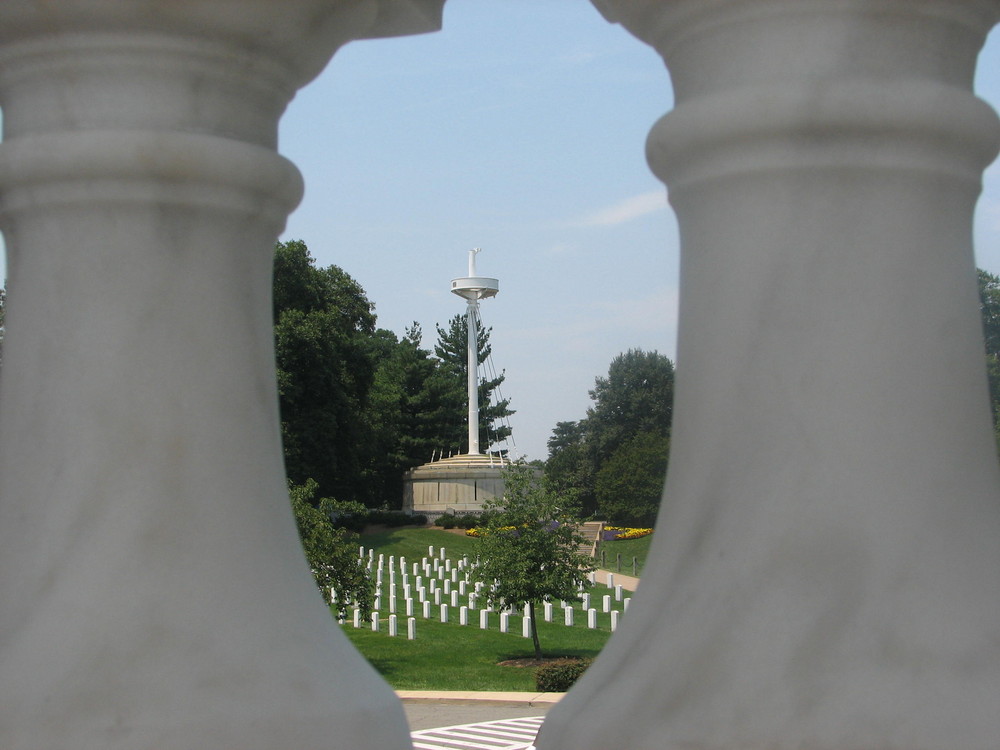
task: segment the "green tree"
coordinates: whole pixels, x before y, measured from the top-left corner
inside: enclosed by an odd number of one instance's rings
[[[610,364],[607,376],[595,378],[595,388],[588,393],[594,403],[588,410],[586,418],[577,422],[559,422],[548,443],[549,455],[546,464],[546,475],[553,487],[577,490],[583,515],[605,514],[613,510],[624,514],[621,518],[605,516],[606,520],[626,522],[629,518],[645,517],[649,502],[634,494],[620,495],[614,503],[610,502],[611,477],[618,470],[610,469],[604,475],[602,497],[604,504],[599,503],[597,481],[603,468],[615,455],[617,467],[629,463],[628,454],[638,449],[639,444],[631,442],[641,432],[658,443],[669,440],[672,413],[675,370],[671,360],[655,351],[649,352],[633,349],[617,356]],[[650,480],[646,477],[635,477],[637,484],[645,486]],[[636,502],[635,508],[628,510],[620,504],[627,501]],[[663,463],[657,458],[660,475],[658,482],[662,482]]]
[[[596,377],[595,388],[588,393],[595,404],[587,411],[587,426],[590,441],[600,464],[608,458],[625,442],[641,431],[669,436],[672,413],[675,372],[672,360],[654,351],[648,352],[636,349],[631,349],[611,360],[607,377]]]
[[[363,617],[368,617],[374,605],[374,587],[367,570],[358,560],[358,535],[334,525],[331,516],[338,504],[329,498],[317,499],[318,484],[308,478],[305,483],[299,485],[289,484],[290,499],[305,556],[324,600],[329,602],[329,593],[333,588],[337,593],[337,616],[344,619],[348,600],[360,609]]]
[[[479,441],[482,452],[487,453],[510,436],[511,431],[505,420],[515,412],[510,409],[510,399],[493,397],[506,378],[503,372],[493,378],[485,377],[481,369],[478,390],[479,412]],[[437,324],[438,341],[434,350],[455,385],[463,395],[463,402],[467,404],[468,362],[468,321],[466,315],[460,314],[451,318],[446,329]],[[492,329],[479,326],[477,332],[477,361],[480,365],[486,362],[492,352],[489,339]],[[467,414],[464,409],[457,416],[451,427],[454,443],[463,446],[467,440]]]
[[[2,365],[2,348],[5,332],[5,316],[6,294],[5,284],[4,287],[0,287],[0,365]]]
[[[361,478],[370,436],[363,416],[375,371],[371,342],[376,327],[373,306],[358,283],[339,267],[316,268],[305,244],[299,240],[277,244],[274,265],[274,325],[280,410],[287,476],[297,485],[314,478],[322,495],[354,500],[362,496]]]
[[[460,445],[454,437],[454,424],[465,412],[465,392],[456,387],[455,379],[429,351],[421,347],[422,331],[415,322],[398,341],[390,331],[376,331],[377,365],[369,400],[368,418],[374,447],[369,475],[372,483],[372,491],[392,500],[392,504],[402,500],[402,472],[428,461],[434,452],[451,448],[459,449]]]
[[[596,511],[596,505],[587,489],[594,486],[594,464],[587,449],[586,419],[578,422],[574,421],[558,422],[547,442],[548,458],[545,464],[545,476],[555,490],[574,492],[580,498],[581,508],[586,516]]]
[[[621,524],[650,527],[654,525],[659,508],[668,458],[669,438],[659,433],[643,431],[638,433],[620,445],[602,465],[596,476],[595,491],[598,510],[602,517],[612,519]]]
[[[1000,277],[981,269],[977,269],[980,305],[985,347],[985,354],[995,440],[1000,454]]]
[[[579,524],[571,495],[557,493],[540,481],[532,468],[523,464],[515,464],[504,472],[505,492],[502,499],[488,505],[488,522],[480,530],[478,558],[472,577],[483,583],[488,601],[498,607],[523,603],[527,605],[536,660],[542,658],[536,618],[536,604],[548,599],[579,600],[579,586],[586,582],[588,573],[594,569],[590,558],[577,553],[578,546],[583,540],[577,530]]]

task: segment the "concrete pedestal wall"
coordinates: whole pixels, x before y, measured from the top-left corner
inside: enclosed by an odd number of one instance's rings
[[[462,455],[422,465],[404,473],[404,487],[403,510],[410,513],[427,515],[431,519],[446,513],[466,514],[480,512],[488,502],[502,497],[504,489],[502,474],[504,466],[496,459],[481,455]]]

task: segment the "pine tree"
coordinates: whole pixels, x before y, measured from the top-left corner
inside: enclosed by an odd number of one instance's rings
[[[480,369],[478,396],[479,402],[480,446],[482,451],[487,454],[512,434],[505,420],[515,412],[509,408],[511,402],[505,398],[494,398],[494,394],[506,378],[503,372],[492,378],[484,377]],[[438,341],[434,351],[453,381],[460,384],[464,393],[467,389],[468,367],[468,321],[464,313],[452,317],[446,329],[437,324]],[[478,347],[477,358],[480,365],[486,362],[492,352],[489,339],[492,329],[479,326],[477,331]],[[459,435],[465,435],[467,428],[465,414],[458,424]],[[462,437],[463,445],[467,438]]]

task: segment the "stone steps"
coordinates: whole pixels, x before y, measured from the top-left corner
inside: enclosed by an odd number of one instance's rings
[[[589,521],[582,524],[578,530],[580,534],[586,541],[580,544],[578,548],[578,553],[594,558],[597,554],[597,546],[601,536],[605,523],[602,521]]]

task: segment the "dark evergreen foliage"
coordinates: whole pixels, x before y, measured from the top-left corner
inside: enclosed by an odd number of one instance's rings
[[[629,350],[612,360],[607,377],[596,377],[594,389],[589,392],[593,404],[582,421],[557,423],[548,443],[549,455],[545,473],[554,488],[577,491],[584,515],[624,524],[653,524],[658,507],[667,460],[673,402],[674,366],[671,360],[655,351]]]
[[[499,449],[499,445],[512,434],[505,420],[515,412],[510,409],[510,399],[500,398],[494,399],[494,395],[506,378],[503,372],[490,379],[480,367],[478,392],[479,410],[479,439],[481,453],[487,453],[492,450],[505,455],[505,451]],[[450,319],[447,328],[437,325],[438,340],[434,351],[453,382],[460,386],[463,396],[463,402],[467,404],[468,378],[468,322],[466,314],[459,314]],[[477,327],[478,365],[485,363],[491,354],[489,339],[492,328]],[[468,431],[467,415],[463,414],[462,418],[453,425],[453,440],[462,447],[462,452],[467,451]]]

